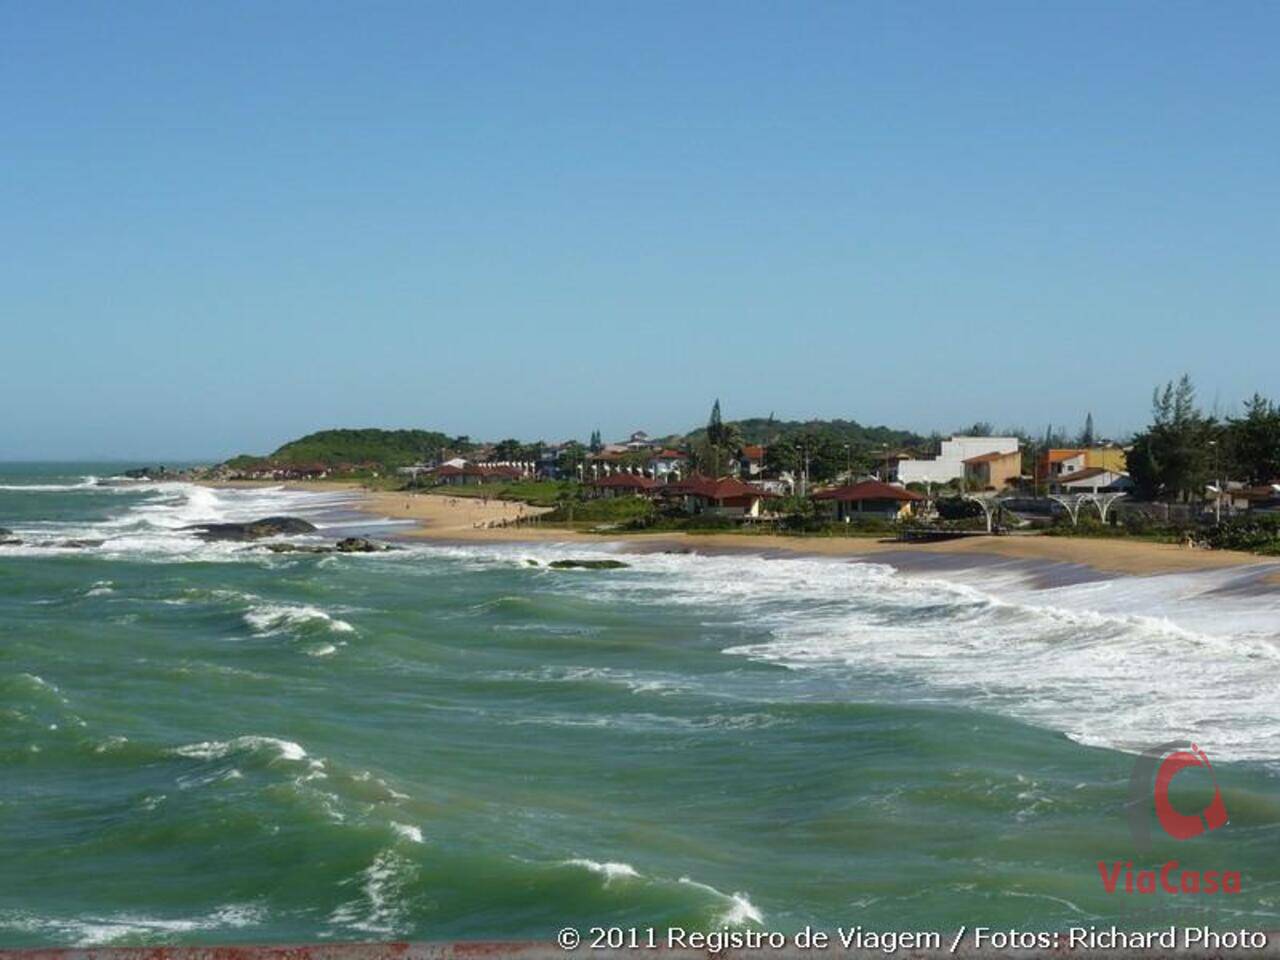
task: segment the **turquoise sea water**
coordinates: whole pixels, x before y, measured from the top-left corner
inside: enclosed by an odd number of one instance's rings
[[[563,925],[753,926],[789,932],[806,924],[951,930],[962,924],[1150,927],[1172,921],[1280,928],[1280,601],[1250,573],[1107,580],[1071,577],[1046,590],[1037,570],[990,564],[937,572],[873,563],[660,553],[626,556],[627,570],[552,571],[545,561],[618,549],[575,545],[418,546],[379,556],[274,555],[238,544],[202,544],[180,528],[190,522],[287,514],[311,517],[328,540],[355,521],[339,495],[208,490],[181,484],[97,485],[116,465],[0,465],[0,521],[25,543],[0,549],[0,947],[61,943],[254,942],[407,938],[549,938]],[[1214,833],[1135,856],[1123,813],[1134,750],[1181,736],[1194,738],[1213,758],[1232,822]],[[1173,856],[1191,868],[1240,870],[1244,892],[1232,896],[1107,895],[1098,876],[1099,859],[1158,865]],[[1187,774],[1186,804],[1203,801],[1208,785]],[[57,547],[70,538],[103,539],[99,547]]]

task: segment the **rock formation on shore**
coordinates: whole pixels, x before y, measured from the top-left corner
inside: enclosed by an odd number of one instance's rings
[[[251,541],[273,536],[305,534],[317,532],[317,527],[307,521],[291,517],[268,517],[244,523],[208,523],[191,525],[182,529],[198,531],[197,535],[202,539],[214,541]]]

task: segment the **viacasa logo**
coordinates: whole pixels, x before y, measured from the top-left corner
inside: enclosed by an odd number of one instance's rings
[[[1164,832],[1174,840],[1185,841],[1228,824],[1228,814],[1213,769],[1205,752],[1190,741],[1171,741],[1145,750],[1136,760],[1131,774],[1127,807],[1128,822],[1134,845],[1141,855],[1152,850],[1150,804],[1153,795],[1156,819]],[[1177,860],[1169,860],[1159,870],[1135,869],[1132,861],[1099,862],[1098,866],[1105,892],[1114,893],[1122,887],[1128,893],[1154,894],[1159,891],[1171,894],[1241,892],[1241,875],[1235,871],[1198,871],[1181,869]],[[1193,767],[1203,768],[1210,775],[1214,796],[1199,813],[1187,813],[1174,808],[1169,796],[1171,784],[1179,773]]]

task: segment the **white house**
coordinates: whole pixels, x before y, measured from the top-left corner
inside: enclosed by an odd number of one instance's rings
[[[956,436],[942,442],[939,455],[933,459],[899,459],[896,464],[896,480],[904,484],[913,482],[942,484],[965,477],[965,460],[993,453],[1004,454],[1017,453],[1020,449],[1020,443],[1017,437],[990,437]]]

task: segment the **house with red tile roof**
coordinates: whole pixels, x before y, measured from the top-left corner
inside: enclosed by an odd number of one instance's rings
[[[621,473],[607,475],[588,482],[587,486],[596,496],[603,497],[634,496],[648,496],[654,494],[663,484],[659,481],[641,474]]]
[[[763,503],[777,495],[767,492],[759,487],[731,477],[717,479],[696,475],[682,481],[664,485],[660,491],[661,495],[680,503],[685,512],[692,514],[740,518],[754,518],[760,516]]]
[[[763,471],[767,448],[762,445],[744,445],[741,449],[738,457],[739,471],[740,476],[747,478],[758,477]]]
[[[927,500],[924,496],[896,485],[876,480],[866,480],[828,489],[815,493],[813,499],[820,503],[834,503],[837,520],[846,523],[858,518],[898,520],[911,516],[919,504]]]

